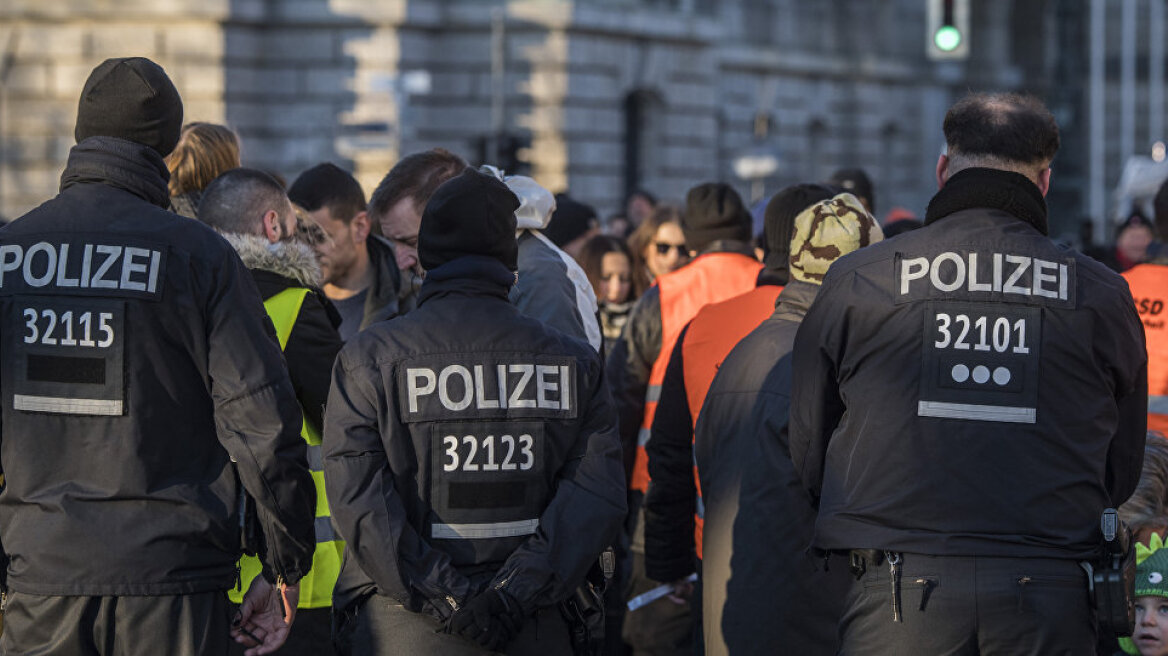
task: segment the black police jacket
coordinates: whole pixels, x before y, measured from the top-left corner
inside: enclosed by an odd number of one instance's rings
[[[807,488],[820,502],[814,544],[825,549],[871,548],[940,555],[1088,558],[1099,544],[1099,513],[1128,499],[1141,472],[1146,416],[1146,356],[1142,328],[1125,280],[1104,266],[1046,238],[1046,206],[1036,186],[1020,174],[970,168],[952,176],[930,204],[925,227],[849,255],[834,263],[798,332],[793,355],[794,381],[790,427],[791,456]]]
[[[233,583],[240,550],[239,483],[255,498],[266,544],[268,572],[294,583],[311,567],[315,494],[299,432],[301,416],[273,331],[251,277],[229,245],[208,227],[166,211],[166,167],[155,151],[125,140],[94,136],[72,149],[58,196],[0,230],[0,332],[2,336],[2,440],[0,455],[7,484],[0,498],[0,537],[9,558],[8,586],[18,592],[48,595],[169,595],[228,589]]]
[[[325,417],[324,470],[332,516],[347,546],[333,604],[340,609],[375,592],[393,598],[411,609],[443,618],[489,585],[507,591],[528,612],[564,600],[579,584],[603,548],[612,541],[625,515],[625,489],[613,408],[597,353],[590,346],[520,314],[507,298],[514,275],[494,259],[469,255],[427,272],[416,310],[385,323],[374,324],[348,342],[339,355]]]

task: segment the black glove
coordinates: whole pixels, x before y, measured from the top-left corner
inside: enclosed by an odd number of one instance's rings
[[[477,643],[490,651],[497,651],[507,645],[520,631],[524,617],[518,603],[505,592],[495,589],[488,589],[470,600],[451,616],[449,627],[451,631]]]

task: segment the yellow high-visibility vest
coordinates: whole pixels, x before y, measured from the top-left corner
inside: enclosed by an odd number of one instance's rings
[[[315,536],[316,544],[311,571],[300,581],[298,608],[322,608],[331,606],[333,590],[339,574],[344,544],[334,533],[325,492],[321,446],[321,437],[317,430],[302,419],[301,435],[308,445],[308,465],[316,488]],[[280,347],[284,350],[305,298],[310,291],[305,288],[289,288],[265,300],[264,306],[275,327]],[[239,561],[240,585],[228,591],[230,600],[237,604],[241,602],[253,579],[260,574],[262,566],[258,558],[244,555]]]

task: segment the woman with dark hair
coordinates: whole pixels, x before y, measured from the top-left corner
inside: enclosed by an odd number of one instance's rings
[[[633,278],[634,298],[640,297],[652,284],[656,277],[680,268],[689,262],[690,256],[685,244],[685,235],[681,225],[681,212],[676,206],[660,205],[636,230],[629,239],[629,246],[633,259]]]
[[[180,139],[173,152],[164,159],[170,172],[169,191],[171,198],[171,211],[195,219],[202,192],[214,179],[224,172],[241,166],[239,139],[231,129],[223,125],[201,122],[192,122],[182,128]]]
[[[632,292],[632,256],[627,246],[619,239],[605,235],[596,235],[584,244],[579,260],[597,296],[601,329],[604,342],[604,352],[608,353],[621,334],[635,298]]]

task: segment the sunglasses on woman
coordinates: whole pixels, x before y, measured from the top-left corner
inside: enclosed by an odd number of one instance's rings
[[[673,244],[661,242],[654,243],[658,255],[664,256],[668,254],[670,250],[675,249],[679,257],[683,257],[689,254],[684,244]]]

